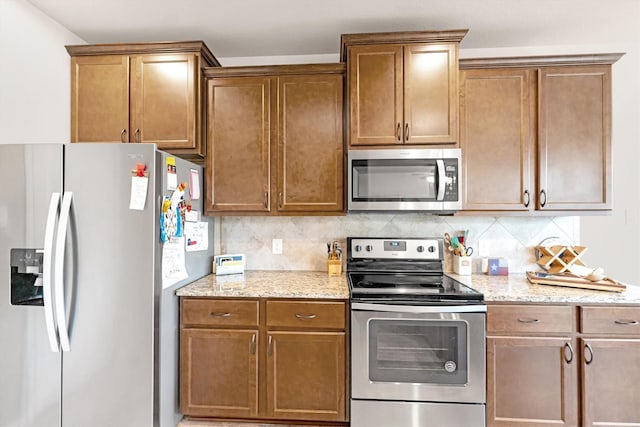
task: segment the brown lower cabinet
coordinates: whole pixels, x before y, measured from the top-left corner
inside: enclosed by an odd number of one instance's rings
[[[347,393],[346,332],[347,304],[342,301],[199,298],[181,298],[180,401],[182,413],[186,416],[202,418],[294,421],[347,422]]]
[[[490,305],[488,309],[487,332],[487,426],[636,426],[640,426],[640,411],[635,390],[640,382],[640,328],[637,323],[640,318],[640,308],[633,307],[534,305]]]

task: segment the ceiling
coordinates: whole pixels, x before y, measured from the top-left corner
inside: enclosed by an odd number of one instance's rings
[[[34,5],[88,43],[203,40],[218,58],[293,55],[335,54],[339,52],[340,33],[349,33],[414,30],[470,29],[460,46],[464,49],[496,47],[574,45],[597,43],[611,43],[624,40],[635,21],[628,18],[640,16],[640,0],[332,0],[28,0]]]

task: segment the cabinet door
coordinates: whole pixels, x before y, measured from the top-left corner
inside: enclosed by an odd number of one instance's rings
[[[583,377],[582,388],[584,419],[583,426],[603,426],[607,427],[622,426],[640,426],[640,409],[638,391],[638,384],[640,384],[640,339],[580,339],[583,353],[583,360],[582,373]]]
[[[403,79],[402,46],[398,45],[373,45],[371,46],[354,46],[349,48],[348,69],[349,93],[349,121],[350,125],[349,136],[349,144],[354,146],[363,145],[391,145],[402,143],[403,111]]]
[[[258,340],[258,330],[188,329],[183,329],[181,333],[180,382],[180,390],[181,410],[183,414],[193,416],[230,417],[257,417],[258,387],[257,350]]]
[[[142,55],[132,57],[131,102],[131,142],[156,143],[160,149],[192,149],[196,147],[196,110],[198,69],[197,64],[197,56],[193,54],[179,54],[175,55]]]
[[[346,421],[346,391],[345,378],[346,372],[345,349],[345,332],[269,332],[267,350],[267,406],[268,416],[272,418],[327,421]]]
[[[458,77],[458,69],[457,44],[416,44],[404,46],[404,142],[408,144],[432,144],[457,143]]]
[[[577,358],[574,353],[570,338],[522,337],[487,337],[487,426],[525,426],[529,427],[540,426],[577,426]]]
[[[243,211],[248,212],[266,212],[270,210],[270,147],[271,129],[270,125],[271,103],[271,79],[267,77],[243,77],[239,78],[216,78],[208,80],[208,111],[206,197],[206,213]]]
[[[120,55],[106,55],[104,56],[83,56],[71,58],[71,142],[127,142],[129,137],[129,57]]]
[[[539,81],[539,187],[538,208],[553,210],[602,210],[611,208],[611,82],[610,65],[601,66],[572,66],[541,69]]]
[[[535,206],[534,197],[532,160],[534,156],[534,91],[531,71],[519,69],[479,69],[462,71],[460,75],[461,94],[460,99],[460,146],[463,152],[462,165],[463,210],[532,210]]]
[[[342,118],[343,88],[343,75],[307,75],[303,76],[287,76],[278,78],[278,179],[278,211],[338,212],[343,210],[343,178],[344,160]]]

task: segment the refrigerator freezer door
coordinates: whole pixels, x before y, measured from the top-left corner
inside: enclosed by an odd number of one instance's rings
[[[2,186],[0,202],[0,324],[0,342],[2,346],[0,353],[0,426],[23,427],[60,426],[61,354],[52,352],[45,324],[44,306],[40,305],[11,305],[11,251],[35,254],[43,248],[47,216],[52,193],[60,193],[62,189],[62,145],[52,144],[35,144],[31,145],[0,145],[0,182]],[[31,266],[31,271],[37,275],[37,267]],[[36,279],[33,284],[42,282]]]
[[[155,146],[151,144],[72,144],[65,147],[65,192],[73,192],[65,261],[65,305],[68,316],[70,350],[63,353],[63,386],[62,401],[63,427],[130,427],[153,426],[154,353],[154,242],[158,238],[155,227],[156,205],[161,201],[156,197],[155,180]],[[149,177],[144,210],[129,210],[133,173],[138,163],[145,163]]]

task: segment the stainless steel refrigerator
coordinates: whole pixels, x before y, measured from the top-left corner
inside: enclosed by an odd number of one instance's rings
[[[178,306],[175,289],[210,273],[213,256],[213,226],[211,219],[203,218],[188,230],[200,239],[194,251],[188,249],[197,239],[192,235],[185,251],[175,245],[170,259],[162,259],[167,247],[161,240],[161,214],[165,197],[170,197],[177,182],[188,182],[181,205],[191,202],[190,221],[203,211],[202,168],[177,157],[173,166],[171,156],[158,150],[151,144],[34,144],[30,145],[0,145],[0,371],[0,427],[175,427],[180,419],[178,408]],[[163,263],[179,266],[181,258],[188,277],[178,280],[162,269]],[[182,227],[178,232],[186,233],[188,224],[178,221]]]

